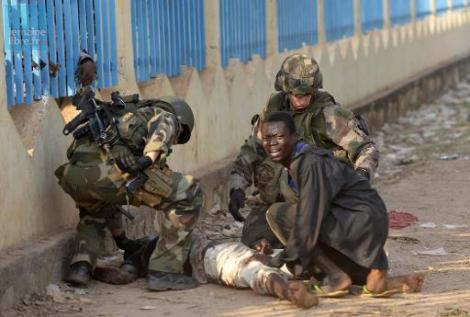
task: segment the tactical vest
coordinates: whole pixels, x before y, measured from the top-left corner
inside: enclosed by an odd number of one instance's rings
[[[291,113],[299,136],[304,142],[326,149],[333,151],[334,156],[346,162],[351,163],[347,157],[346,151],[336,144],[328,137],[326,121],[323,112],[326,107],[335,106],[336,104],[334,97],[324,90],[317,90],[313,95],[309,106],[305,109],[301,111],[291,111],[287,93],[283,92],[276,93],[271,96],[265,109],[263,115],[265,116],[270,113],[276,111],[287,111]]]
[[[137,95],[131,95],[123,98],[126,105],[125,109],[113,110],[113,117],[118,120],[117,129],[119,133],[119,138],[117,142],[111,146],[111,153],[115,156],[130,150],[134,155],[138,156],[142,155],[148,133],[147,123],[155,113],[150,111],[151,107],[156,107],[164,111],[170,112],[170,109],[165,109],[165,105],[156,99],[139,100]],[[73,141],[67,152],[67,156],[71,162],[81,161],[82,162],[103,161],[106,159],[103,154],[103,151],[89,136],[86,135]],[[107,129],[113,129],[110,125]]]

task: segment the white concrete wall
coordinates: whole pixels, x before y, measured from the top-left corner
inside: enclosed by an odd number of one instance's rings
[[[119,86],[101,92],[102,98],[107,98],[111,92],[118,89],[125,93],[140,92],[144,98],[154,98],[167,94],[175,94],[185,98],[195,111],[196,127],[191,141],[185,147],[177,146],[169,164],[175,169],[187,172],[202,169],[223,158],[235,155],[242,141],[249,133],[251,116],[262,109],[269,95],[272,91],[274,76],[282,61],[290,53],[274,54],[263,60],[256,58],[246,66],[234,60],[228,69],[221,69],[219,60],[211,60],[209,68],[201,72],[186,68],[180,77],[170,79],[163,77],[137,85],[133,74],[129,0],[119,0],[117,10],[119,73]],[[0,66],[0,126],[0,142],[2,149],[0,156],[0,250],[19,243],[75,225],[77,216],[73,203],[60,189],[53,173],[56,167],[65,161],[65,151],[70,139],[62,136],[63,118],[54,101],[49,100],[21,110],[15,110],[13,119],[6,106],[5,70]],[[470,12],[453,12],[443,16],[392,29],[334,43],[304,48],[300,51],[314,56],[320,63],[325,79],[325,88],[334,94],[339,102],[348,105],[441,63],[470,54]],[[32,112],[27,121],[18,111]],[[34,135],[24,133],[34,126]],[[31,147],[35,148],[31,155],[26,152]],[[3,55],[0,55],[0,65],[3,65]]]

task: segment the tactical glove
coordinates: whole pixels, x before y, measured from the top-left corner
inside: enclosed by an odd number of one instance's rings
[[[246,198],[244,191],[238,188],[233,190],[230,193],[230,201],[228,207],[229,211],[236,221],[242,222],[246,219],[240,214],[239,209],[244,207]]]
[[[147,156],[143,156],[137,159],[131,154],[127,153],[122,155],[115,159],[115,162],[119,169],[124,172],[131,173],[135,173],[143,170],[147,168],[152,164],[152,160]]]

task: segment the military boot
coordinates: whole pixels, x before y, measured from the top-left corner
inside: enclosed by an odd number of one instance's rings
[[[194,288],[199,285],[195,279],[190,276],[182,274],[165,272],[155,271],[150,271],[147,278],[148,286],[147,288],[151,291],[181,290]]]
[[[92,266],[89,262],[83,261],[78,261],[80,262],[73,263],[70,267],[70,271],[65,280],[67,282],[77,285],[85,286],[89,281],[91,277],[92,270]]]
[[[126,256],[126,253],[124,256],[124,261],[120,269],[132,274],[134,274],[138,277],[143,277],[147,276],[149,259],[155,248],[159,238],[154,236],[149,236],[138,240],[142,240],[143,244],[137,251],[132,254]]]
[[[130,239],[124,234],[126,233],[122,233],[120,236],[114,237],[113,238],[118,248],[124,251],[124,259],[126,259],[135,253],[140,251],[139,250],[143,247],[148,244],[151,240],[155,238],[154,236],[146,236],[142,238],[138,239]]]

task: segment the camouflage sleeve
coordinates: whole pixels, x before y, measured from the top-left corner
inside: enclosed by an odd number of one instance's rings
[[[153,112],[147,124],[148,132],[148,136],[144,150],[144,156],[151,152],[162,152],[161,157],[167,156],[172,145],[176,143],[178,131],[178,122],[176,116],[173,114],[154,107],[148,107],[147,111],[151,111]]]
[[[349,110],[337,105],[330,107],[326,107],[324,110],[327,137],[346,151],[349,159],[354,165],[356,169],[361,168],[367,170],[372,178],[378,165],[379,157],[379,152],[375,143],[364,132],[359,129],[354,114]]]
[[[262,161],[262,156],[260,152],[260,147],[261,145],[259,139],[253,134],[251,134],[248,139],[247,138],[242,146],[241,145],[240,151],[235,160],[233,164],[230,176],[229,183],[229,189],[239,188],[243,190],[247,188],[252,184],[254,172],[254,168],[257,162]]]

